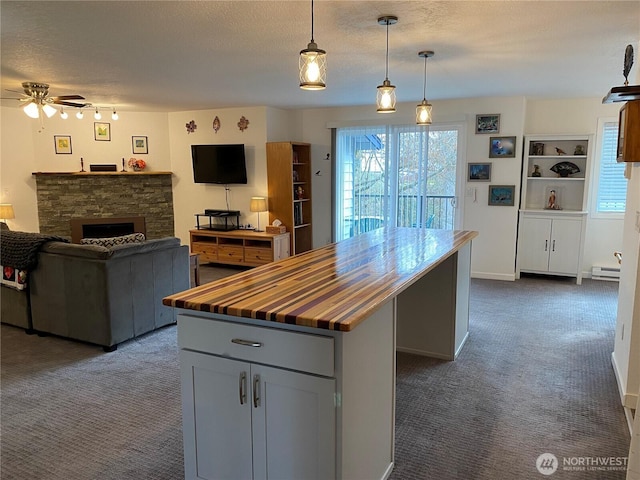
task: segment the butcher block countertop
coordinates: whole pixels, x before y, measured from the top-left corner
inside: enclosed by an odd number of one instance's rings
[[[380,307],[430,271],[478,235],[476,231],[456,231],[398,227],[378,229],[352,238],[259,267],[164,298],[162,304],[174,307],[316,328],[344,331],[350,331]]]

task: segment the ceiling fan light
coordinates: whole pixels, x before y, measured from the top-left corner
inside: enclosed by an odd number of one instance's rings
[[[68,113],[64,111],[64,110],[63,106],[60,111],[60,117],[65,120],[68,118]]]
[[[94,119],[99,120],[102,118],[102,117],[97,107],[95,110],[94,117]]]
[[[432,125],[432,105],[428,103],[425,98],[421,103],[417,105],[416,110],[416,124],[421,125]]]
[[[38,106],[35,102],[30,102],[24,107],[23,108],[24,113],[31,118],[35,119],[39,118],[39,111]]]
[[[82,110],[78,110],[77,114],[76,112],[76,117],[79,119],[83,119],[83,115],[84,115]]]
[[[57,110],[53,107],[47,104],[46,104],[42,106],[42,109],[47,117],[50,118],[57,113]]]
[[[115,109],[114,107],[111,118],[115,121],[116,119],[117,121],[119,117]]]
[[[317,48],[317,44],[310,42],[308,47],[300,52],[299,62],[300,82],[300,88],[306,90],[321,90],[326,88],[326,51]]]

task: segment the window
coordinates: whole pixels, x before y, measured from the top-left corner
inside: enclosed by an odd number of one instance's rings
[[[340,240],[384,226],[418,227],[452,229],[456,226],[456,214],[457,166],[464,163],[460,158],[462,131],[462,125],[431,126],[427,129],[414,125],[400,126],[340,127],[336,133],[335,148],[336,154],[335,239]]]
[[[616,162],[618,130],[618,119],[598,119],[598,140],[595,155],[596,159],[595,166],[596,177],[594,182],[595,190],[595,204],[593,209],[596,216],[609,216],[613,214],[624,214],[626,206],[626,200],[627,180],[624,176],[625,164]]]

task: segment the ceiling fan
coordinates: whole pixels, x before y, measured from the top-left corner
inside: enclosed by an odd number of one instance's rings
[[[20,98],[14,98],[25,104],[23,108],[26,114],[33,118],[39,118],[42,110],[48,118],[57,112],[50,104],[82,108],[92,104],[85,102],[72,102],[68,100],[84,100],[84,96],[76,95],[49,96],[49,84],[37,82],[23,82],[22,85],[24,93],[11,90],[7,90],[24,95]]]

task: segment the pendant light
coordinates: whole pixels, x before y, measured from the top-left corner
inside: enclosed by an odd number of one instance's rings
[[[94,115],[94,119],[97,120],[101,120],[102,116],[100,112],[99,111],[98,107],[96,107]]]
[[[322,90],[326,88],[326,51],[319,49],[314,39],[314,2],[311,0],[311,40],[306,49],[300,50],[299,63],[299,70],[300,88],[306,90]]]
[[[377,87],[377,113],[391,113],[395,112],[396,99],[395,86],[391,84],[388,78],[389,37],[388,32],[389,25],[397,24],[398,19],[396,16],[383,16],[378,18],[378,23],[381,25],[386,25],[386,58],[385,79],[382,84]]]
[[[424,58],[424,72],[423,95],[423,99],[421,103],[417,105],[416,110],[416,124],[421,125],[428,125],[432,124],[432,105],[427,102],[426,97],[426,92],[427,70],[426,63],[427,65],[427,58],[432,57],[435,53],[432,51],[427,51],[420,51],[418,54],[419,56]]]

